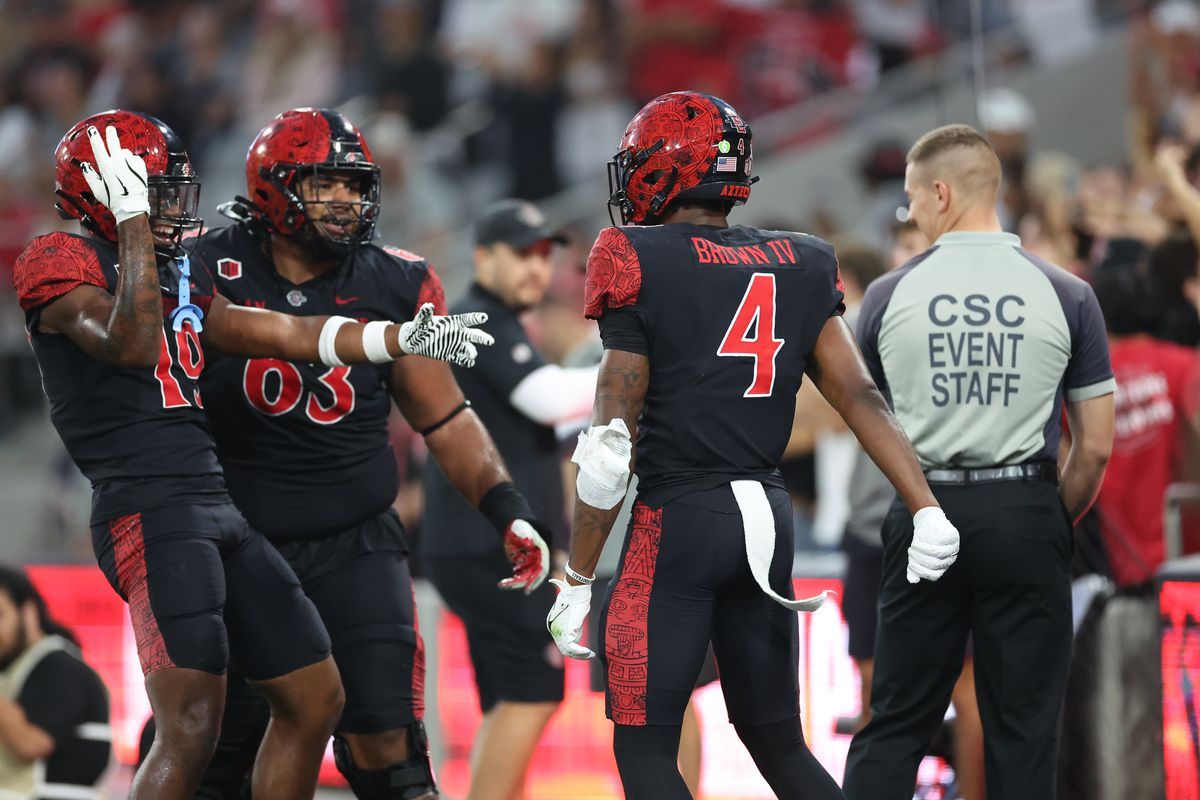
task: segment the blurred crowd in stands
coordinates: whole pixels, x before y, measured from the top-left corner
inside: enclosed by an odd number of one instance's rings
[[[259,128],[280,110],[301,105],[338,105],[363,127],[384,177],[380,230],[386,240],[429,256],[452,287],[464,287],[471,267],[451,247],[486,202],[507,195],[540,201],[553,217],[556,194],[600,173],[637,105],[662,92],[689,87],[729,98],[750,120],[833,91],[869,94],[897,70],[966,40],[973,32],[1017,32],[1012,59],[1038,59],[1046,44],[1045,15],[1053,11],[1096,22],[1133,14],[1127,27],[1129,84],[1098,99],[1129,120],[1130,139],[1125,160],[1093,165],[1038,146],[1038,121],[1028,101],[1009,89],[991,89],[978,96],[978,120],[1001,156],[1005,173],[1002,218],[1028,249],[1094,283],[1101,298],[1122,312],[1113,337],[1118,371],[1118,450],[1084,550],[1126,584],[1144,580],[1162,558],[1161,486],[1189,477],[1192,428],[1200,402],[1191,385],[1195,348],[1200,345],[1200,189],[1200,7],[1192,0],[356,0],[10,0],[0,5],[0,433],[43,402],[7,272],[30,236],[61,224],[52,209],[54,145],[72,122],[106,107],[126,107],[159,116],[183,137],[204,180],[203,208],[210,225],[221,224],[213,206],[244,191],[244,150]],[[831,238],[863,283],[928,245],[903,224],[905,141],[882,141],[862,154],[858,172],[871,200],[858,219],[792,219],[780,208],[778,225]],[[821,466],[822,454],[837,452],[838,426],[814,410],[811,420],[799,419],[787,465],[806,545],[834,549],[841,534],[846,477]],[[560,250],[552,297],[529,322],[546,357],[567,358],[596,335],[579,314],[583,260],[596,230],[578,230],[572,244]],[[398,452],[415,479],[423,456],[419,438],[397,425]],[[420,519],[420,486],[411,483],[397,500],[409,524]],[[85,514],[60,513],[64,530],[86,534]]]

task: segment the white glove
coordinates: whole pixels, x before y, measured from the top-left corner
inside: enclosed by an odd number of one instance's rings
[[[142,158],[122,147],[116,129],[110,125],[106,130],[107,148],[95,126],[89,126],[87,133],[96,165],[94,169],[88,162],[81,162],[81,170],[93,195],[114,214],[117,225],[140,214],[149,214],[147,169]]]
[[[915,585],[921,579],[937,581],[954,562],[959,550],[960,538],[959,533],[946,517],[941,508],[930,506],[919,510],[913,517],[914,531],[912,543],[908,550],[907,580]]]
[[[423,356],[452,363],[464,367],[472,367],[478,354],[476,345],[485,346],[495,343],[493,337],[487,333],[474,327],[487,321],[488,314],[480,312],[443,316],[435,316],[432,303],[424,303],[414,319],[401,325],[399,336],[400,347],[405,354]]]
[[[582,637],[582,629],[590,608],[591,592],[591,585],[572,585],[561,579],[551,579],[551,583],[559,588],[558,596],[547,617],[547,627],[560,651],[566,656],[577,659],[586,660],[594,658],[596,653],[578,643]]]

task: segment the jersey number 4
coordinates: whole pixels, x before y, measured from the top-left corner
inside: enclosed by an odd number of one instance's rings
[[[775,338],[776,294],[775,274],[769,273],[754,273],[736,312],[717,351],[717,356],[753,357],[754,361],[753,380],[742,396],[746,398],[771,397],[776,374],[775,360],[785,340]]]
[[[276,359],[251,359],[246,362],[243,386],[246,399],[257,410],[270,416],[280,416],[297,407],[305,394],[303,380],[298,368],[290,362]],[[349,380],[350,367],[332,367],[317,379],[330,392],[331,402],[323,403],[314,392],[308,392],[305,401],[305,414],[311,421],[323,425],[335,424],[354,410],[356,397],[355,389]],[[272,381],[278,388],[267,386],[271,375],[275,376]]]

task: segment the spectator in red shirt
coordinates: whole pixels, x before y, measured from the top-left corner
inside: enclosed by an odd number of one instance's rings
[[[1163,506],[1165,490],[1171,483],[1185,479],[1187,443],[1198,424],[1197,413],[1200,407],[1200,358],[1194,350],[1150,337],[1157,322],[1157,308],[1143,280],[1131,266],[1113,264],[1098,271],[1093,287],[1108,325],[1112,366],[1117,381],[1115,434],[1112,454],[1096,506],[1114,580],[1121,586],[1137,585],[1150,579],[1165,558],[1163,536]]]
[[[623,38],[628,48],[628,89],[638,105],[666,92],[689,89],[716,95],[735,105],[739,105],[736,56],[744,37],[752,27],[754,16],[724,0],[625,0],[622,4]]]

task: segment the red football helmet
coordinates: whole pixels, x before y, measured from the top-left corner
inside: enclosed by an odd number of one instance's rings
[[[748,199],[752,182],[752,140],[749,126],[728,103],[714,96],[690,91],[665,94],[647,103],[629,123],[616,154],[609,163],[610,204],[619,210],[622,224],[654,225],[671,202],[680,199],[714,199],[730,201],[730,205],[740,205]]]
[[[86,229],[101,238],[116,242],[116,223],[111,211],[93,196],[81,170],[82,162],[95,163],[86,131],[90,126],[96,127],[103,135],[108,126],[116,128],[122,146],[142,158],[147,170],[151,225],[158,242],[174,246],[190,231],[198,231],[204,222],[198,215],[200,184],[181,141],[172,129],[157,119],[140,113],[123,110],[111,110],[87,118],[74,125],[61,140],[56,149],[56,207],[63,219],[78,219]]]
[[[380,174],[362,134],[342,113],[328,109],[298,108],[281,113],[258,134],[247,153],[246,172],[251,214],[277,234],[305,239],[335,255],[345,255],[353,247],[372,240],[378,215]],[[308,176],[350,178],[357,182],[359,199],[353,202],[308,200],[324,203],[326,213],[322,219],[312,219],[300,192],[300,181]],[[355,213],[356,221],[338,219],[338,209]]]

